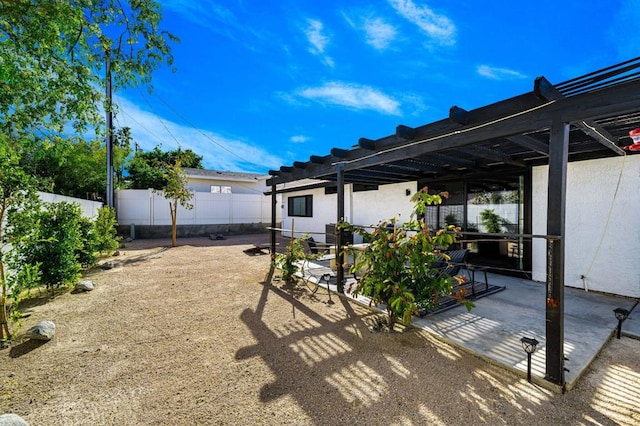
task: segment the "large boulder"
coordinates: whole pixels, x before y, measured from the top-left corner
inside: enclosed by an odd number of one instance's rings
[[[35,340],[48,341],[54,337],[55,333],[55,324],[51,321],[42,321],[29,329],[25,334],[26,338]]]
[[[29,424],[23,419],[19,416],[15,414],[2,414],[4,415],[0,415],[0,426],[29,426]]]
[[[89,280],[82,280],[77,283],[76,282],[75,289],[77,291],[91,291],[95,289],[93,282]]]

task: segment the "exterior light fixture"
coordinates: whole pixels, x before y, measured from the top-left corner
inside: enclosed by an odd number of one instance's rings
[[[531,384],[531,362],[532,354],[536,351],[537,345],[540,343],[534,338],[521,337],[521,341],[523,350],[527,353],[527,381]]]
[[[618,321],[617,334],[617,339],[620,339],[621,335],[621,330],[622,322],[624,322],[628,317],[630,312],[626,309],[622,308],[617,308],[613,310]]]

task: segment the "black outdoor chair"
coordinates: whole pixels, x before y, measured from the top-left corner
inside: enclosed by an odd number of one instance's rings
[[[435,262],[434,266],[439,269],[438,273],[441,275],[448,275],[452,277],[459,275],[462,269],[468,270],[467,258],[469,253],[469,249],[460,249],[447,252],[445,254],[449,257],[449,261],[442,255],[441,259]]]

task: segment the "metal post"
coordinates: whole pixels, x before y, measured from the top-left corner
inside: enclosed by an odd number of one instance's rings
[[[337,289],[339,293],[344,293],[344,255],[342,247],[343,241],[343,233],[342,229],[339,225],[344,221],[344,211],[345,207],[344,202],[344,163],[336,163],[337,181],[337,211],[336,234],[336,250],[337,282]]]
[[[277,204],[276,183],[272,181],[271,190],[271,254],[272,260],[275,260],[276,246],[276,224],[277,208]]]
[[[547,234],[561,236],[555,240],[551,239],[547,240],[547,272],[546,295],[546,380],[564,387],[565,383],[564,372],[564,247],[567,165],[568,159],[569,125],[555,117],[552,123],[550,139],[549,162]]]
[[[114,207],[113,196],[113,140],[112,136],[113,132],[112,117],[112,99],[111,76],[110,51],[106,50],[106,98],[107,102],[106,115],[106,168],[107,175],[106,192],[106,202],[108,207],[112,208]]]

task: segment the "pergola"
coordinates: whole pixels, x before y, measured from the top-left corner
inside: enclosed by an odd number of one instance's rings
[[[543,77],[536,78],[531,92],[469,111],[457,106],[451,107],[448,118],[415,128],[399,125],[394,134],[375,140],[360,138],[356,147],[349,149],[332,148],[329,155],[311,156],[309,160],[269,171],[272,199],[272,253],[275,252],[276,185],[307,179],[317,179],[335,182],[337,186],[337,224],[344,218],[344,184],[351,183],[380,185],[420,180],[428,182],[470,178],[498,178],[507,174],[523,173],[536,166],[549,164],[547,234],[540,237],[547,240],[546,315],[546,380],[564,388],[564,252],[567,163],[573,161],[627,155],[623,147],[632,144],[627,133],[640,126],[640,57],[554,85]],[[342,292],[344,281],[342,251],[338,248],[338,290]],[[339,234],[336,242],[341,243],[343,238]]]

